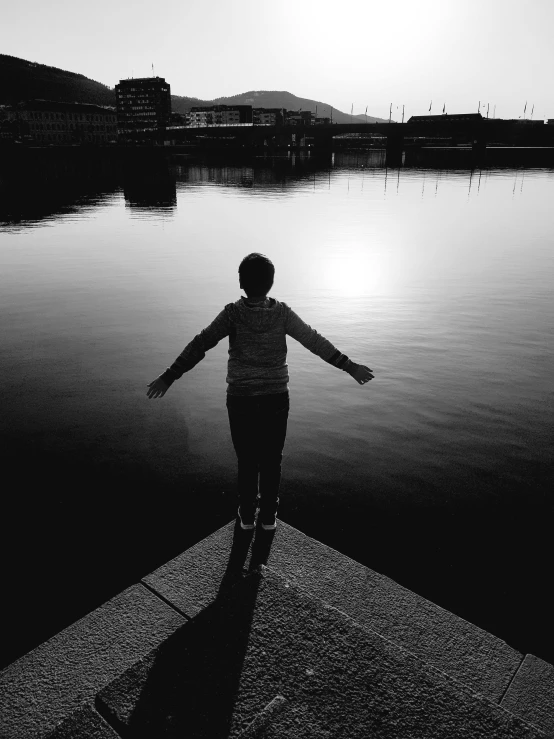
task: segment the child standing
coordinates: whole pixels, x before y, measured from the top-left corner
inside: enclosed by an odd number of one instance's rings
[[[253,253],[244,258],[239,267],[239,284],[247,297],[226,305],[214,321],[191,341],[168,369],[148,385],[147,397],[153,398],[163,397],[173,382],[191,369],[224,337],[229,336],[227,405],[232,441],[237,455],[238,471],[239,522],[243,529],[254,529],[259,496],[259,520],[264,530],[275,530],[278,505],[282,455],[286,435],[289,405],[287,353],[286,336],[291,336],[312,352],[330,364],[349,373],[361,386],[375,376],[368,367],[353,362],[307,324],[287,305],[267,296],[273,284],[275,269],[271,261],[263,254]]]

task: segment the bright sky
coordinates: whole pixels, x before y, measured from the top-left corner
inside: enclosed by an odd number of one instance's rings
[[[121,78],[149,76],[152,72],[167,79],[174,94],[209,99],[255,90],[286,90],[298,96],[326,102],[345,112],[363,113],[388,118],[389,104],[393,102],[393,118],[400,119],[404,103],[406,116],[426,113],[432,100],[432,113],[450,112],[477,112],[479,102],[490,105],[489,116],[512,118],[522,117],[526,100],[528,118],[534,105],[534,119],[554,116],[554,42],[554,0],[354,0],[333,3],[323,0],[167,0],[163,3],[123,0],[19,0],[4,4],[0,29],[0,52],[76,72],[113,87]]]

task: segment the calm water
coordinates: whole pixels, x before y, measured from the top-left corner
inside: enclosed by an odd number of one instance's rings
[[[0,208],[2,432],[10,472],[10,554],[17,563],[11,576],[13,627],[24,609],[50,598],[53,614],[32,638],[41,640],[226,522],[235,513],[235,462],[225,410],[226,345],[224,341],[160,400],[147,400],[145,386],[169,365],[193,336],[239,295],[237,267],[244,254],[260,250],[274,261],[277,276],[271,295],[286,302],[344,353],[373,369],[376,378],[363,388],[289,339],[291,409],[283,475],[282,519],[497,635],[516,648],[554,661],[545,596],[551,574],[554,317],[553,170],[505,170],[383,169],[378,156],[336,154],[332,163],[296,158],[255,161],[247,167],[183,162],[180,166],[99,171],[78,178],[64,168],[2,177],[3,204]],[[8,651],[9,659],[35,643],[30,637]]]

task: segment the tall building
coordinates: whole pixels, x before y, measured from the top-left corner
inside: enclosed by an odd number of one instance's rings
[[[123,131],[130,131],[147,128],[160,128],[169,125],[171,116],[171,101],[170,86],[164,78],[156,77],[121,80],[115,87],[116,95],[117,116],[118,130]]]

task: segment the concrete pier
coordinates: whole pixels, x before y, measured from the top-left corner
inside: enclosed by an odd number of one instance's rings
[[[277,532],[243,532],[233,521],[0,672],[0,739],[116,739],[120,737],[265,737],[275,739],[290,737],[407,738],[502,737],[531,739],[554,735],[554,667],[532,655],[521,654],[496,637],[279,521]]]

